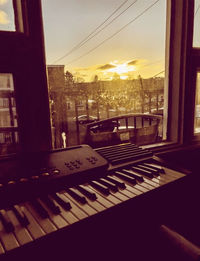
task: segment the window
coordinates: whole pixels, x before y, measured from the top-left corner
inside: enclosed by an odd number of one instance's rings
[[[120,127],[117,132],[124,127],[122,116],[126,119],[130,115],[139,113],[142,121],[146,114],[155,115],[155,121],[157,116],[163,116],[164,104],[165,58],[166,10],[166,1],[105,1],[86,1],[84,5],[73,1],[64,2],[56,7],[60,18],[52,20],[55,13],[55,1],[43,1],[44,31],[45,35],[47,67],[48,71],[49,92],[51,101],[52,119],[53,143],[56,148],[63,147],[62,134],[65,133],[66,143],[69,147],[81,143],[87,143],[88,129],[86,124],[101,120],[110,119],[111,125],[113,117],[119,117]],[[155,130],[155,139],[149,139],[149,143],[154,143],[163,140],[161,136],[163,124],[162,119]],[[114,130],[101,127],[105,130],[104,137],[110,134]],[[131,123],[129,128],[144,128],[144,125],[135,125]],[[72,106],[68,110],[68,99],[70,99]],[[81,18],[83,23],[76,23]],[[108,124],[108,120],[101,124]],[[97,146],[94,141],[92,147]],[[127,130],[127,137],[130,135]]]
[[[127,56],[120,57],[120,64],[111,57],[113,50],[117,56],[122,47],[106,43],[110,53],[100,52],[102,61],[98,62],[100,74],[95,71],[90,74],[81,69],[72,71],[69,67],[65,68],[61,60],[54,64],[50,62],[62,56],[62,48],[53,48],[51,55],[47,55],[47,62],[45,61],[44,48],[44,38],[41,15],[41,3],[43,5],[44,29],[48,33],[45,22],[47,18],[46,8],[50,10],[51,4],[55,5],[53,11],[57,10],[58,6],[55,1],[39,0],[25,1],[16,1],[17,5],[14,7],[16,32],[9,33],[5,32],[0,32],[1,47],[0,54],[1,61],[0,66],[0,74],[12,74],[16,101],[18,141],[20,151],[41,151],[64,146],[63,137],[66,132],[66,146],[80,143],[85,129],[84,124],[80,124],[78,116],[86,115],[86,119],[94,122],[130,113],[155,114],[162,117],[162,139],[170,142],[182,144],[192,141],[194,134],[194,118],[197,68],[200,68],[198,61],[198,50],[192,50],[193,38],[194,2],[189,0],[183,1],[178,0],[156,1],[142,1],[140,7],[134,9],[135,14],[134,18],[132,9],[124,6],[131,14],[131,20],[138,16],[135,27],[141,26],[140,33],[145,28],[140,23],[146,15],[148,32],[143,39],[139,41],[138,48],[148,42],[149,33],[152,32],[152,25],[148,23],[153,11],[159,13],[153,18],[154,25],[159,27],[163,37],[163,45],[159,50],[156,30],[153,31],[155,39],[153,44],[148,43],[148,47],[157,52],[161,50],[162,56],[154,57],[162,60],[162,70],[156,71],[145,78],[149,68],[143,64],[140,75],[127,74],[127,61],[131,62],[132,70],[140,59],[133,49],[126,49],[127,40],[133,40],[121,35],[120,40],[123,50],[127,51]],[[71,1],[72,6],[80,9],[79,20],[71,8],[61,10],[67,18],[74,19],[74,24],[83,27],[79,32],[84,38],[84,23],[80,23],[80,16],[84,22],[83,15],[88,9],[87,4],[75,6],[76,1]],[[65,31],[55,26],[54,20],[59,20],[63,23],[62,16],[52,16],[58,13],[53,12],[48,23],[53,31],[55,27],[54,39],[62,45],[68,47],[72,37],[67,34],[68,42],[61,41],[60,35],[64,35]],[[128,23],[123,12],[119,17],[124,18],[120,21],[116,18],[113,32],[117,32],[117,30]],[[122,1],[110,1],[110,10],[108,6],[108,0],[106,4],[107,16],[119,6]],[[103,6],[98,12],[104,14],[105,9],[102,1],[85,1],[95,8],[96,4]],[[85,68],[97,63],[85,58]],[[77,30],[72,30],[72,23],[68,23],[64,26],[74,34]],[[52,48],[51,41],[45,40],[46,51]],[[128,78],[134,86],[135,94],[130,92]],[[135,28],[127,26],[130,37]],[[48,72],[49,97],[48,93],[46,67]],[[70,134],[74,139],[71,144],[68,141]],[[110,70],[108,75],[104,74],[108,66]],[[136,94],[137,99],[126,98]],[[162,6],[162,12],[158,12],[158,6]],[[86,20],[91,30],[93,25]],[[75,36],[75,44],[80,40]],[[147,48],[143,48],[143,54],[145,55]],[[103,60],[106,56],[108,60],[104,64]],[[112,36],[107,34],[103,40]],[[55,86],[50,83],[56,79]],[[91,44],[91,48],[97,46],[100,42],[95,45]],[[152,60],[150,67],[155,68]],[[89,13],[87,19],[95,13]],[[59,105],[61,113],[57,113]],[[139,34],[136,38],[144,37]],[[102,39],[99,32],[98,39]],[[120,93],[112,86],[116,86]],[[68,17],[65,12],[70,12]],[[161,20],[156,20],[158,15]],[[69,112],[74,114],[69,117]],[[165,39],[165,27],[167,31]],[[132,120],[126,121],[131,124]],[[141,13],[146,9],[144,15]],[[4,104],[2,99],[0,105]],[[165,12],[167,18],[165,22]],[[0,140],[4,140],[3,135]]]

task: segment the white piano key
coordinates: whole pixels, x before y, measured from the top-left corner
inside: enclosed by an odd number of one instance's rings
[[[106,209],[105,208],[103,205],[102,205],[96,200],[91,200],[86,197],[87,201],[87,204],[98,212],[100,212]],[[87,187],[87,190],[91,192],[91,193],[95,193],[94,192]],[[85,186],[83,185],[82,185],[83,187]],[[77,189],[74,190],[77,191]],[[79,193],[83,194],[80,192],[79,192]],[[88,211],[87,213],[89,214]]]
[[[121,193],[128,197],[128,198],[132,198],[136,196],[137,194],[134,193],[129,191],[127,187],[126,189],[120,190],[119,188],[120,193]]]
[[[14,232],[13,232],[15,235],[17,239],[21,246],[22,245],[23,245],[32,241],[33,241],[33,239],[30,234],[26,228],[21,226],[21,224],[20,224],[12,210],[8,210],[7,213],[11,221],[15,228]]]
[[[140,182],[142,183],[138,183],[139,185],[147,189],[148,191],[154,189],[154,187],[153,186],[148,184],[144,182]]]
[[[20,246],[18,241],[17,240],[15,236],[12,232],[9,233],[5,231],[1,222],[0,223],[0,234],[1,242],[2,242],[5,249],[7,251],[14,249]]]
[[[87,216],[89,216],[93,215],[97,213],[97,211],[86,203],[87,204],[81,204],[81,203],[77,201],[73,198],[67,193],[64,193],[66,197],[67,196],[70,200],[71,201],[75,202],[73,203],[75,204],[79,207],[85,212],[89,215]],[[75,188],[74,190],[76,191]]]
[[[145,183],[149,184],[150,185],[154,188],[160,187],[160,185],[152,180],[144,178]]]
[[[104,211],[102,210],[106,210],[105,209],[104,205],[100,204],[98,200],[98,198],[95,200],[91,200],[87,198],[88,204],[91,206],[99,212]],[[82,186],[88,188],[86,189],[92,193],[94,193],[94,191],[93,191],[88,187],[86,185],[82,185]]]
[[[126,186],[126,189],[125,190],[130,192],[134,195],[132,196],[137,195],[139,195],[143,193],[139,190],[138,190],[133,186],[131,186],[125,182],[124,182]],[[115,177],[116,180],[121,181],[118,177]],[[123,190],[122,191],[123,193]]]
[[[138,184],[134,185],[134,187],[135,188],[140,191],[144,193],[149,191],[147,190],[149,189],[147,189],[143,187]]]
[[[121,201],[122,200],[120,200],[112,195],[113,194],[105,195],[102,193],[101,193],[97,190],[89,185],[90,188],[94,191],[95,191],[96,194],[100,195],[104,198],[111,202],[115,205],[119,204]]]
[[[25,202],[27,203],[24,203],[25,207],[29,210],[32,215],[37,221],[45,232],[46,234],[47,232],[47,234],[57,230],[57,229],[53,223],[48,219],[50,218],[41,218],[41,217],[32,206],[29,202]]]
[[[119,191],[118,192],[112,193],[110,194],[112,194],[120,200],[123,201],[129,200],[127,199],[130,199]]]
[[[80,208],[75,204],[74,205],[73,201],[69,200],[69,199],[63,192],[62,195],[63,195],[67,198],[71,205],[72,206],[71,211],[79,220],[83,219],[89,216]]]
[[[48,211],[48,209],[42,201],[39,198],[37,199],[40,203],[46,210],[46,212],[47,210],[49,214],[49,218],[52,222],[58,229],[68,226],[68,224],[66,220],[59,214],[56,215],[54,214],[50,211]]]
[[[20,204],[20,207],[23,207],[23,211],[27,217],[30,223],[27,226],[27,230],[28,228],[29,232],[34,239],[37,239],[41,237],[46,235],[45,231],[42,228],[30,212],[23,204]]]
[[[59,204],[59,206],[61,210],[61,211],[60,215],[70,224],[72,224],[78,221],[78,218],[74,215],[73,214],[71,211],[71,208],[70,210],[66,210],[61,206]],[[64,199],[66,199],[66,198],[63,194],[59,193],[56,193],[60,195],[58,196]],[[58,204],[57,202],[56,204]]]
[[[111,202],[107,200],[103,197],[102,197],[100,193],[97,192],[93,189],[94,188],[89,185],[87,185],[88,189],[89,189],[95,193],[96,193],[97,199],[98,202],[106,208],[109,208],[113,206],[114,204]]]

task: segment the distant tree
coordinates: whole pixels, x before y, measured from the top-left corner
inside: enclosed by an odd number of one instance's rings
[[[72,75],[73,74],[68,71],[66,71],[65,76],[65,82],[67,86],[69,86],[73,85],[74,81],[74,76]]]

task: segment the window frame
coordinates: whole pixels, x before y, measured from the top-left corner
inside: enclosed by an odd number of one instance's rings
[[[1,46],[0,53],[1,64],[0,65],[0,73],[11,73],[13,76],[15,91],[16,107],[18,118],[18,128],[20,147],[20,153],[51,150],[51,138],[50,115],[49,105],[48,90],[46,71],[42,20],[41,1],[37,0],[32,1],[28,0],[23,0],[20,11],[14,3],[15,21],[19,18],[24,20],[15,25],[19,27],[23,25],[23,32],[12,32],[0,31]]]
[[[18,22],[18,27],[20,32],[0,32],[0,39],[3,40],[3,47],[0,51],[0,58],[3,58],[3,65],[0,63],[0,72],[13,73],[16,98],[16,105],[18,116],[18,122],[19,138],[22,152],[44,151],[52,148],[51,128],[48,91],[48,85],[46,71],[44,38],[42,16],[41,0],[22,0],[21,11],[15,6],[16,17],[23,17],[23,21]],[[164,130],[166,130],[166,142],[159,144],[148,145],[154,150],[165,150],[170,147],[184,146],[194,141],[193,129],[194,113],[194,95],[195,91],[194,76],[195,68],[199,65],[199,61],[194,63],[194,50],[192,49],[194,6],[194,1],[188,0],[167,0],[167,20],[166,43],[166,51],[164,116]],[[12,56],[8,53],[13,47]],[[32,77],[34,71],[35,78]],[[9,63],[12,59],[13,63]],[[7,54],[10,59],[7,59]]]

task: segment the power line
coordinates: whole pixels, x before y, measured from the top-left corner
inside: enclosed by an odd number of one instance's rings
[[[94,37],[95,36],[92,36],[95,32],[109,20],[122,6],[126,4],[127,1],[128,3],[128,0],[126,0],[118,7],[98,26],[88,35],[81,41],[76,45],[68,52],[66,54],[59,58],[55,61],[52,63],[55,63],[61,60],[66,57],[73,52],[79,48],[88,41]]]
[[[68,63],[67,65],[72,63],[82,58],[95,50],[109,40],[119,33],[132,23],[135,21],[144,14],[150,9],[157,3],[161,0],[157,0],[147,8],[137,16],[128,23],[122,27],[112,35],[104,40],[99,44],[84,54],[73,60]]]
[[[151,77],[152,78],[156,77],[156,76],[160,75],[160,74],[165,72],[165,70],[164,70],[160,72]]]
[[[194,17],[195,17],[198,12],[200,8],[200,4],[199,4],[195,12]]]
[[[112,23],[125,12],[138,1],[136,0],[135,1],[128,6],[128,7],[115,17],[107,24],[93,35],[85,41],[77,48],[74,50],[76,50],[83,46],[84,45],[93,38],[97,35]],[[68,54],[72,54],[70,53],[72,52],[68,53]],[[66,55],[65,56],[66,58]]]

